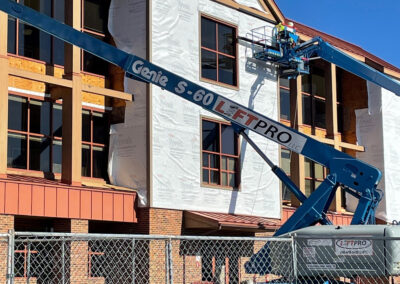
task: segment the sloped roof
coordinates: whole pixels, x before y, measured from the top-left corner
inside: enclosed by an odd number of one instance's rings
[[[196,211],[185,211],[188,213],[205,219],[214,223],[219,226],[230,227],[237,227],[259,229],[275,229],[279,228],[280,224],[280,220],[276,219],[261,217],[244,215],[240,215],[223,213],[219,213]]]

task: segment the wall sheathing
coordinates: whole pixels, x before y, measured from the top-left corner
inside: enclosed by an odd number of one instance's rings
[[[400,97],[380,87],[368,82],[368,109],[361,109],[356,111],[357,119],[357,135],[358,143],[365,146],[365,152],[357,154],[357,157],[378,168],[382,171],[382,179],[377,188],[384,190],[384,196],[377,210],[377,217],[387,222],[391,222],[394,220],[400,220],[400,178],[399,174],[400,168],[400,150],[397,146],[400,131],[400,127],[399,123],[400,119]]]
[[[152,86],[152,104],[153,122],[152,135],[153,157],[153,206],[186,210],[199,210],[274,217],[280,217],[280,203],[278,179],[274,177],[265,162],[245,142],[241,140],[241,187],[239,191],[232,191],[201,186],[201,116],[219,118],[193,104],[188,103],[179,97],[172,95],[156,86]],[[271,33],[273,25],[211,1],[203,0],[192,1],[156,0],[152,2],[152,62],[202,85],[224,96],[276,120],[278,107],[276,74],[274,69],[260,62],[256,64],[251,60],[251,49],[239,42],[238,49],[239,90],[234,90],[200,81],[200,15],[204,14],[237,26],[239,36],[246,36],[253,28],[268,25]],[[272,160],[278,163],[278,146],[255,134],[249,133],[257,144]]]
[[[134,94],[134,102],[126,102],[125,122],[120,124],[111,125],[110,136],[109,165],[108,171],[111,183],[137,189],[139,198],[139,205],[148,205],[147,194],[147,140],[147,87],[145,83],[141,83],[125,78],[124,86],[126,92]],[[146,33],[147,25],[147,0],[112,0],[110,6],[108,27],[118,48],[145,58],[147,53],[147,37]]]
[[[280,200],[278,179],[274,177],[266,164],[243,140],[240,145],[241,159],[241,185],[238,191],[201,186],[201,117],[220,118],[152,84],[151,89],[151,134],[150,143],[151,147],[152,183],[151,206],[155,207],[185,210],[198,210],[263,216],[280,218]],[[200,14],[210,16],[236,26],[239,36],[245,36],[253,28],[268,25],[267,29],[271,34],[273,25],[211,1],[205,0],[187,1],[165,0],[153,0],[150,8],[151,52],[152,62],[158,65],[276,120],[278,116],[276,70],[269,65],[251,60],[251,48],[247,45],[240,42],[238,52],[239,88],[227,88],[200,81]],[[125,91],[135,93],[135,102],[126,109],[125,123],[112,128],[110,153],[111,178],[114,183],[143,189],[140,195],[143,205],[149,204],[145,198],[148,189],[145,171],[146,164],[145,153],[146,100],[145,88],[139,84],[129,81]],[[112,1],[110,15],[110,31],[116,40],[117,46],[127,51],[144,57],[145,29],[144,22],[145,1]],[[274,162],[278,163],[278,145],[268,141],[257,134],[249,133],[257,144]]]

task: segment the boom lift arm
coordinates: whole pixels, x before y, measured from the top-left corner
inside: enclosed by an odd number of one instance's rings
[[[340,186],[344,188],[360,199],[351,224],[363,224],[374,223],[374,211],[381,198],[381,193],[376,187],[381,177],[380,170],[290,128],[205,88],[168,71],[137,56],[127,53],[97,39],[76,30],[34,10],[9,0],[0,0],[0,10],[62,40],[71,43],[124,69],[129,76],[139,80],[154,84],[232,122],[234,129],[244,137],[268,163],[272,167],[273,171],[292,191],[299,199],[303,203],[287,222],[279,229],[275,235],[279,235],[317,223],[330,224],[330,222],[326,217],[326,213],[333,198],[336,190]],[[253,131],[287,148],[323,165],[329,169],[329,175],[311,196],[307,198],[287,176],[280,168],[272,164],[246,133],[247,129]]]

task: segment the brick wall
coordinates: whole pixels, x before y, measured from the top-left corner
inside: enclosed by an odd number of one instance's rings
[[[8,250],[7,239],[0,239],[0,283],[6,283],[7,265],[7,252]],[[10,230],[14,229],[14,216],[10,215],[0,215],[0,233],[6,233]]]

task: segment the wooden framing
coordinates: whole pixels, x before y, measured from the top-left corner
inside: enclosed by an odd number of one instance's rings
[[[7,144],[8,136],[7,138],[8,120],[8,63],[7,52],[8,28],[8,15],[0,11],[0,176],[5,176],[7,168]]]

